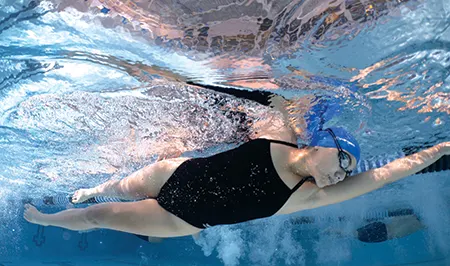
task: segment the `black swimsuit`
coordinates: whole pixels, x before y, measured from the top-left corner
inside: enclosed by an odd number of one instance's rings
[[[272,216],[279,211],[289,198],[307,179],[303,179],[291,190],[279,176],[273,164],[270,149],[270,143],[278,143],[297,148],[297,145],[281,141],[262,139],[254,139],[234,149],[205,158],[196,158],[187,160],[180,165],[161,189],[156,199],[163,208],[197,228],[202,228],[222,224],[234,224],[254,219]]]

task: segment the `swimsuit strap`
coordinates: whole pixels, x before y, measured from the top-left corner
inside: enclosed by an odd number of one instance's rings
[[[311,176],[304,178],[291,189],[291,194],[292,194],[301,186],[308,180],[313,179],[313,177]],[[282,144],[288,146],[296,148],[300,148],[296,144],[284,141],[276,140],[270,140],[268,139],[269,142],[274,143]]]
[[[269,142],[274,143],[281,144],[292,147],[297,148],[298,148],[298,145],[296,144],[284,141],[276,140],[271,140],[267,139]]]
[[[314,178],[310,176],[305,178],[304,178],[291,189],[291,194],[293,193],[308,180]],[[296,148],[298,148],[297,144],[292,143],[284,141],[276,140],[268,140],[269,142],[274,143],[282,144],[288,146]]]
[[[310,176],[305,178],[304,178],[295,185],[294,188],[291,189],[291,194],[292,194],[301,186],[308,180],[314,178]]]

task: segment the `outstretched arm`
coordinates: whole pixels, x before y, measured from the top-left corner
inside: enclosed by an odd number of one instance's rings
[[[444,142],[422,151],[394,161],[380,168],[373,169],[363,173],[353,176],[347,178],[343,181],[337,184],[321,189],[308,200],[308,208],[315,208],[340,202],[354,198],[380,188],[386,185],[416,173],[432,164],[444,155],[450,155],[450,142]]]

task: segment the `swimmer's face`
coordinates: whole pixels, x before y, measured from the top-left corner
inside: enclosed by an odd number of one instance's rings
[[[348,153],[346,153],[346,156],[349,156],[351,161],[350,165],[344,170],[339,160],[339,151],[335,148],[313,147],[312,154],[309,163],[309,167],[310,173],[314,178],[318,187],[322,188],[326,186],[333,185],[343,180],[346,176],[346,170],[351,171],[356,168],[356,158]]]

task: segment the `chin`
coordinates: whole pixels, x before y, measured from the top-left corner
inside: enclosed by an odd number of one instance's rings
[[[323,188],[333,185],[332,183],[326,182],[315,182],[316,184],[319,188]]]
[[[318,186],[316,187],[323,188],[329,185],[330,184],[326,184],[321,182],[316,182],[314,183]]]

